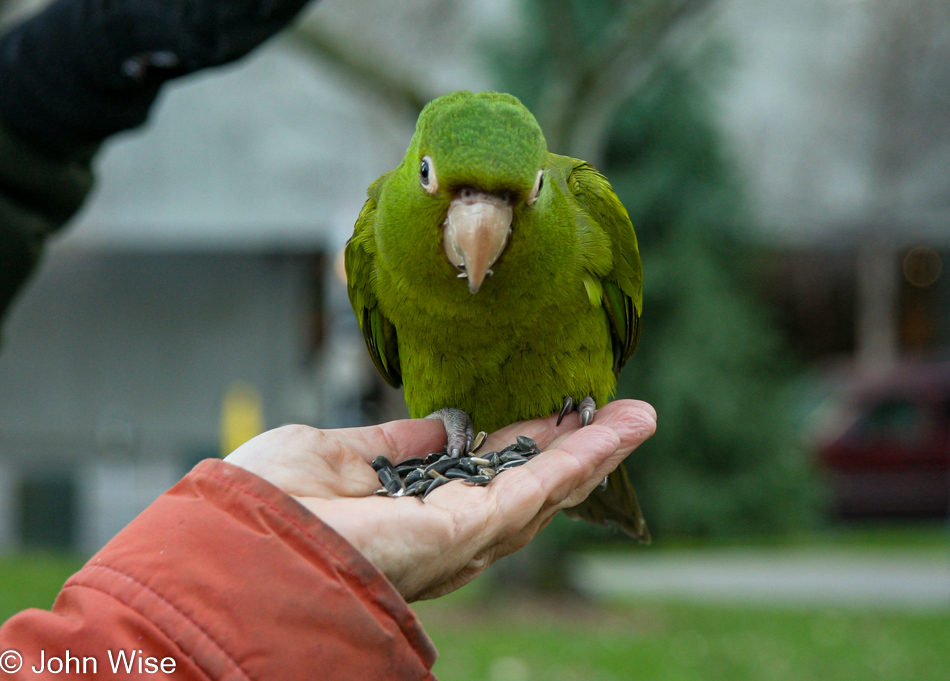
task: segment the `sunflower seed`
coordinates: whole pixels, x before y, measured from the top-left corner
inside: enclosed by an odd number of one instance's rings
[[[378,477],[382,485],[394,495],[405,493],[405,487],[402,481],[394,469],[385,467],[381,467],[377,472]]]
[[[443,450],[429,454],[423,460],[423,464],[426,465],[433,463],[437,461],[441,458],[447,455],[445,450]]]
[[[404,479],[404,483],[409,486],[421,480],[426,478],[425,474],[424,469],[420,468],[415,468],[406,475]]]
[[[377,456],[371,463],[372,468],[377,472],[383,468],[394,469],[392,462],[385,456]]]
[[[458,468],[465,471],[471,475],[477,474],[477,465],[470,456],[461,458],[457,467]]]
[[[439,476],[430,484],[423,495],[423,499],[424,498],[429,495],[432,491],[445,484],[451,481],[449,478],[443,476]]]
[[[485,442],[487,438],[487,434],[485,431],[481,431],[476,435],[469,452],[471,454],[477,452],[482,446]]]
[[[459,458],[451,457],[446,456],[435,462],[425,467],[424,473],[431,476],[433,471],[439,474],[441,474],[450,469],[456,467],[460,460]]]
[[[519,460],[513,460],[503,463],[498,470],[499,473],[503,471],[508,470],[512,468],[520,466],[528,462],[528,459],[521,459]]]
[[[528,437],[519,435],[516,438],[518,444],[522,449],[522,451],[529,451],[533,453],[539,453],[540,451],[536,442],[532,439]]]
[[[523,464],[541,452],[534,439],[524,436],[516,436],[516,442],[508,445],[503,450],[485,453],[480,456],[470,456],[482,446],[488,437],[481,431],[474,440],[468,457],[452,457],[444,450],[431,453],[424,457],[412,457],[395,465],[385,456],[376,457],[371,464],[384,487],[373,493],[392,497],[413,496],[424,498],[433,490],[457,478],[469,485],[484,486],[500,473]]]
[[[408,496],[418,496],[424,494],[429,487],[433,484],[433,480],[428,478],[420,479],[411,484],[407,487],[406,494]]]

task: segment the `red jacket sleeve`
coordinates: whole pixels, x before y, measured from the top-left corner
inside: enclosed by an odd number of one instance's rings
[[[221,460],[204,461],[139,516],[66,582],[51,611],[28,610],[13,617],[0,628],[0,667],[9,672],[22,657],[22,668],[10,678],[72,678],[277,679],[430,679],[436,651],[412,611],[386,578],[352,546],[290,497],[257,476]]]

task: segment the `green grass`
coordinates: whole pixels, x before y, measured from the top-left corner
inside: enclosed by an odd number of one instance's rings
[[[41,553],[25,553],[0,556],[0,621],[4,621],[17,612],[32,607],[49,609],[65,580],[82,566],[85,560],[73,556]]]
[[[633,679],[643,681],[950,681],[950,611],[880,611],[859,609],[697,604],[669,600],[590,602],[545,600],[485,601],[481,580],[446,598],[413,605],[441,654],[434,670],[442,681],[597,681]],[[49,608],[64,581],[83,564],[80,558],[43,554],[0,557],[0,621],[28,607]],[[790,546],[884,551],[906,555],[929,554],[947,549],[947,533],[942,525],[842,528],[790,542]],[[689,543],[673,543],[673,548],[688,547]],[[769,547],[788,543],[764,542]]]
[[[488,604],[459,600],[418,604],[414,607],[441,654],[434,671],[442,681],[548,681],[630,679],[646,681],[944,681],[950,678],[950,613],[907,613],[764,607],[730,607],[669,602],[591,604],[539,602]]]
[[[950,610],[909,611],[810,607],[803,605],[752,605],[700,603],[656,599],[642,602],[616,601],[595,603],[543,601],[509,602],[485,600],[481,581],[447,598],[413,605],[441,654],[434,670],[442,681],[566,681],[571,680],[706,681],[950,681]],[[743,537],[705,541],[673,539],[633,550],[642,552],[689,549],[758,548],[770,556],[785,549],[840,555],[883,554],[915,558],[950,555],[950,538],[943,522],[907,524],[842,524],[799,536],[767,539]],[[627,546],[613,544],[595,550],[630,552]]]

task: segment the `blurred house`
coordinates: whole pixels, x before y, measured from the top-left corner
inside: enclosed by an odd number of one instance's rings
[[[818,374],[837,405],[833,412],[851,417],[834,419],[835,437],[821,433],[819,449],[830,473],[837,511],[848,514],[946,514],[950,447],[946,432],[945,366],[938,362],[950,352],[950,28],[950,4],[936,0],[901,3],[831,0],[730,0],[720,5],[719,25],[734,50],[737,68],[721,94],[723,125],[746,177],[762,240],[774,251],[764,272],[774,305],[798,358]]]
[[[718,25],[734,53],[736,66],[721,94],[723,127],[744,173],[763,241],[783,250],[770,275],[773,292],[798,351],[806,361],[849,356],[865,368],[891,364],[901,357],[935,355],[950,349],[950,276],[946,275],[950,245],[950,6],[937,0],[892,3],[833,0],[729,0],[721,4]]]

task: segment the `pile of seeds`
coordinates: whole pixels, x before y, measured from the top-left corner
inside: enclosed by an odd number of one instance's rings
[[[415,496],[423,498],[440,486],[458,478],[468,485],[485,486],[497,475],[507,470],[524,464],[540,452],[536,441],[524,436],[517,436],[516,442],[501,450],[475,456],[486,439],[485,433],[480,431],[468,456],[454,457],[447,454],[445,449],[425,456],[408,459],[396,465],[384,456],[377,457],[371,464],[376,472],[383,487],[374,494],[392,497]]]

